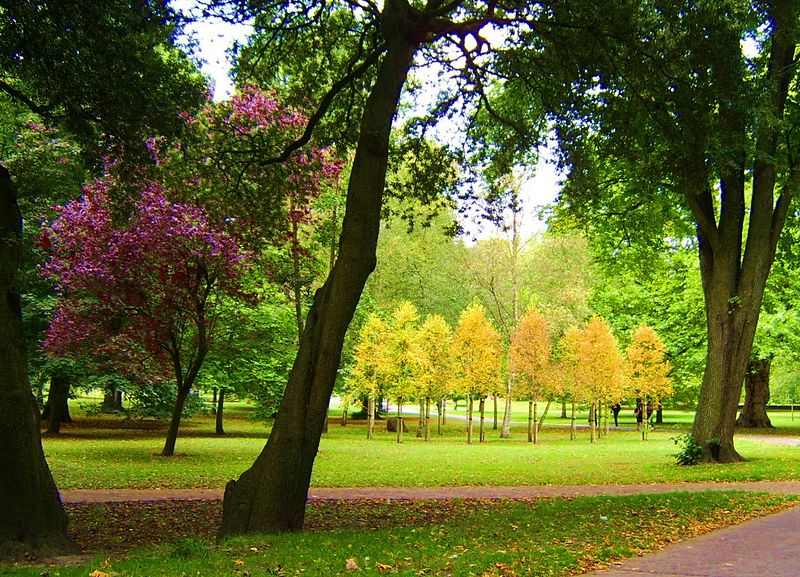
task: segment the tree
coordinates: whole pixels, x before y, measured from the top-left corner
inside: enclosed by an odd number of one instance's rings
[[[439,408],[438,415],[438,433],[441,434],[443,411],[443,401],[451,390],[453,373],[452,340],[452,330],[441,315],[428,315],[419,330],[419,358],[420,366],[418,380],[418,385],[422,401],[421,410],[423,417],[424,434],[425,440],[429,440],[430,432],[429,420],[431,399],[435,400]]]
[[[502,352],[499,335],[486,316],[485,308],[477,304],[471,304],[462,313],[453,338],[453,355],[457,390],[468,396],[468,443],[472,443],[473,419],[473,400],[477,396],[479,400],[480,420],[479,441],[485,442],[484,421],[485,398],[496,390],[501,382]]]
[[[473,49],[461,42],[468,36],[480,38],[481,30],[493,23],[525,26],[528,8],[508,13],[492,5],[475,7],[461,2],[447,6],[435,1],[423,7],[403,0],[392,0],[381,5],[369,1],[354,12],[348,3],[268,3],[258,7],[273,39],[268,51],[274,60],[296,53],[298,36],[286,30],[310,31],[327,52],[335,40],[325,33],[330,30],[343,39],[335,45],[350,50],[344,74],[332,82],[316,117],[322,116],[341,89],[370,72],[371,83],[364,102],[359,135],[348,187],[347,204],[336,263],[324,285],[318,290],[308,316],[297,358],[269,441],[251,468],[226,487],[221,535],[260,531],[301,530],[313,462],[317,451],[328,402],[335,381],[345,333],[367,279],[375,264],[375,250],[380,223],[391,128],[401,95],[418,50],[431,47],[430,56],[452,64],[454,55],[445,48],[454,47],[459,57],[479,58],[483,40]],[[343,12],[357,16],[345,30],[336,26],[325,30]],[[467,94],[462,83],[476,84],[476,77],[458,75],[464,82],[450,84],[455,93]]]
[[[368,438],[372,438],[373,433],[376,407],[376,400],[384,393],[386,380],[384,371],[386,350],[385,343],[388,338],[388,325],[375,313],[369,315],[360,332],[358,341],[355,348],[354,361],[345,384],[346,393],[355,397],[365,395],[368,400]]]
[[[105,142],[132,143],[140,140],[142,133],[152,128],[163,134],[173,134],[177,126],[177,111],[197,104],[205,88],[202,78],[174,44],[178,31],[168,6],[161,2],[130,3],[110,0],[89,3],[69,1],[48,3],[14,0],[0,3],[0,72],[0,92],[48,123],[60,125],[83,142],[89,157],[95,150],[101,133]],[[21,263],[19,237],[22,222],[12,174],[0,163],[0,220],[4,229],[0,239],[2,292],[8,296],[0,307],[3,328],[7,331],[0,344],[3,372],[0,400],[4,417],[0,440],[5,448],[0,466],[0,543],[34,548],[71,549],[66,533],[66,520],[39,441],[39,414],[28,385],[26,345],[20,322],[18,271]]]
[[[590,403],[591,437],[593,443],[597,438],[597,415],[602,403],[615,402],[622,398],[623,372],[623,359],[616,340],[607,324],[602,318],[595,316],[580,330],[568,331],[563,342],[564,353],[570,373],[570,377],[574,387],[573,398]]]
[[[671,368],[669,364],[665,359],[665,346],[654,330],[650,326],[642,325],[636,329],[632,335],[630,344],[626,352],[626,363],[625,367],[627,386],[628,390],[641,402],[640,410],[644,411],[649,402],[654,406],[658,406],[662,400],[672,394],[672,384],[669,375]],[[643,413],[642,439],[645,440],[648,427],[645,414]]]
[[[178,391],[162,455],[173,456],[184,403],[195,382],[215,336],[217,318],[215,309],[220,294],[236,296],[245,258],[233,236],[211,223],[202,207],[168,202],[161,186],[153,181],[144,184],[130,220],[123,226],[114,223],[112,216],[115,208],[108,197],[117,183],[109,175],[87,187],[83,197],[57,209],[58,217],[42,230],[42,243],[50,254],[43,273],[55,281],[61,299],[43,345],[56,355],[67,355],[88,346],[95,355],[107,358],[121,370],[138,375],[140,379],[172,373]],[[149,364],[151,368],[143,374],[138,371]]]
[[[417,397],[417,377],[419,373],[420,357],[417,323],[420,317],[414,305],[408,302],[404,302],[399,304],[392,314],[388,327],[387,337],[384,345],[386,353],[379,357],[383,363],[383,371],[386,381],[386,393],[395,400],[397,407],[397,442],[402,443],[403,428],[402,413],[403,405],[406,401]]]
[[[552,386],[548,386],[552,370],[550,365],[551,349],[551,343],[546,320],[539,310],[531,307],[522,318],[512,337],[509,349],[509,372],[514,374],[518,385],[516,395],[527,399],[529,403],[528,426],[528,441],[536,443],[538,439],[538,427],[536,409],[536,401],[543,396],[547,397],[548,401],[552,398],[554,392]]]
[[[546,53],[559,60],[564,75],[544,81],[553,87],[568,86],[574,97],[556,116],[565,121],[557,128],[572,168],[570,179],[575,186],[569,201],[579,203],[581,198],[601,202],[609,196],[630,201],[626,205],[657,204],[660,197],[685,207],[695,224],[705,306],[708,344],[703,381],[692,435],[703,449],[703,461],[732,462],[740,460],[733,441],[737,407],[751,352],[765,285],[791,201],[800,183],[800,171],[793,158],[797,122],[793,88],[798,72],[794,59],[798,36],[798,3],[677,2],[658,9],[626,1],[578,10],[572,2],[553,7],[551,14],[555,22],[563,12],[573,17],[571,28],[553,28],[547,42],[549,49],[528,52],[532,59]],[[616,179],[602,165],[618,161],[623,169]],[[754,54],[743,49],[743,42],[753,42]],[[543,69],[529,62],[530,71]]]

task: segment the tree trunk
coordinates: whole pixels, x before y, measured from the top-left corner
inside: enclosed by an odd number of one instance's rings
[[[191,387],[181,386],[178,390],[175,403],[173,407],[173,411],[164,446],[162,450],[161,456],[168,457],[174,455],[175,447],[182,415],[183,409]]]
[[[548,413],[549,409],[551,405],[551,401],[549,398],[544,409],[540,418],[535,425],[535,432],[538,439],[538,434],[541,428]]]
[[[591,431],[591,442],[594,443],[597,441],[597,402],[592,402],[590,409],[590,418],[589,416]]]
[[[215,425],[215,429],[216,435],[224,435],[223,417],[225,390],[224,388],[219,390],[217,402],[216,406]]]
[[[506,392],[502,428],[500,438],[510,438],[510,431],[512,407],[512,386],[509,379],[508,388]]]
[[[472,445],[473,425],[473,400],[472,395],[468,395],[468,399],[467,402],[468,406],[467,427],[467,443]]]
[[[532,414],[533,422],[533,442],[534,444],[538,443],[538,433],[537,412],[538,404],[534,400],[533,405],[533,416]]]
[[[561,405],[561,417],[562,419],[566,419],[568,418],[567,409],[567,402],[566,400],[562,400]]]
[[[658,403],[656,410],[656,418],[655,423],[658,424],[663,424],[663,407],[660,402]]]
[[[397,406],[397,443],[400,444],[403,442],[403,431],[404,425],[402,417],[402,399],[398,399]]]
[[[22,259],[21,231],[22,221],[11,177],[7,169],[0,164],[0,372],[0,415],[0,439],[3,449],[0,453],[0,550],[0,558],[18,554],[32,548],[46,550],[56,553],[70,552],[77,549],[67,536],[67,519],[41,445],[39,409],[28,382],[27,347],[21,313],[21,304],[18,285],[18,272]]]
[[[116,387],[111,386],[105,390],[101,408],[103,412],[115,412],[122,409],[122,392],[116,389]]]
[[[718,114],[729,142],[719,165],[719,189],[710,187],[710,175],[702,170],[702,160],[690,168],[691,173],[701,174],[703,182],[688,187],[684,195],[697,223],[701,275],[707,320],[707,361],[692,433],[694,440],[703,448],[702,462],[735,462],[743,459],[734,448],[736,413],[748,365],[767,278],[788,209],[800,183],[800,167],[789,161],[782,149],[786,136],[783,122],[789,90],[793,80],[798,27],[798,3],[782,2],[769,4],[771,22],[764,106],[752,123],[741,108],[722,100]],[[717,35],[717,50],[712,54],[712,62],[725,72],[716,84],[724,94],[745,91],[740,70],[732,74],[725,68],[727,62],[713,60],[714,55],[740,51],[740,37],[732,32],[723,31]],[[748,131],[754,125],[755,151],[748,151]],[[745,201],[747,189],[751,190],[749,203]],[[754,158],[752,167],[747,167],[748,158]]]
[[[370,396],[368,399],[368,431],[367,435],[368,439],[372,439],[374,435],[375,413],[376,401],[374,397]]]
[[[424,405],[425,419],[424,418],[425,424],[424,437],[425,441],[430,441],[430,415],[431,397],[425,397]]]
[[[765,359],[751,359],[745,378],[745,399],[743,408],[736,422],[737,427],[752,428],[773,428],[769,417],[766,408],[770,398],[770,373],[772,358]]]
[[[338,258],[326,282],[316,293],[277,417],[266,445],[252,466],[235,481],[228,482],[225,491],[220,536],[255,532],[270,533],[302,530],[311,474],[330,397],[339,365],[344,338],[366,281],[374,266],[388,156],[389,136],[398,101],[417,47],[399,31],[390,26],[383,34],[391,35],[370,94],[365,104],[360,133],[350,178]],[[401,20],[394,12],[402,8],[391,1],[384,6],[388,21]]]
[[[575,417],[576,411],[575,402],[573,401],[571,405],[571,417],[570,436],[570,440],[574,440],[575,438]]]
[[[534,421],[535,419],[533,411],[534,401],[531,399],[529,399],[528,414],[528,423],[527,438],[528,442],[533,442],[533,435]]]
[[[71,422],[71,418],[69,414],[68,400],[69,396],[70,380],[68,376],[61,374],[52,374],[50,380],[50,390],[44,412],[43,416],[48,422],[47,435],[59,435],[62,422]]]
[[[493,396],[493,430],[497,430],[499,422],[499,415],[497,397],[495,393]]]
[[[485,442],[485,405],[486,397],[481,396],[479,402],[479,411],[480,415],[479,432],[479,442],[481,443]]]

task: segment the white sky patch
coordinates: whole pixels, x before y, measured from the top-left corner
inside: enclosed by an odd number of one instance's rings
[[[233,83],[229,76],[233,63],[228,52],[235,42],[243,43],[253,31],[253,26],[246,24],[233,24],[213,19],[203,21],[197,21],[186,27],[187,35],[197,41],[198,45],[197,55],[202,60],[201,69],[204,74],[210,78],[214,101],[220,101],[229,99],[233,92]],[[171,4],[177,11],[190,11],[197,4],[192,0],[172,0]]]

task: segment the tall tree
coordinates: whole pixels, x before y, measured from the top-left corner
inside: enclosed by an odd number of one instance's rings
[[[669,376],[670,366],[665,359],[665,346],[654,330],[650,326],[642,325],[635,330],[631,338],[630,344],[626,352],[626,362],[625,367],[626,387],[631,394],[640,400],[641,405],[640,410],[644,410],[649,402],[656,407],[661,401],[672,393],[672,383]],[[648,424],[645,420],[642,432],[642,439],[646,439]]]
[[[518,388],[515,394],[519,397],[527,399],[529,403],[528,430],[528,441],[536,443],[538,439],[538,427],[536,411],[537,400],[544,397],[550,400],[554,395],[553,387],[548,387],[548,381],[551,385],[551,341],[546,320],[538,309],[533,308],[528,310],[522,318],[512,337],[509,349],[509,372],[515,375]]]
[[[137,372],[137,368],[150,366],[154,373],[172,374],[177,390],[172,417],[162,455],[173,456],[184,404],[216,336],[217,322],[216,306],[222,295],[239,296],[239,280],[244,268],[244,256],[233,236],[211,222],[205,210],[198,206],[168,202],[159,183],[146,182],[129,221],[120,226],[113,222],[114,207],[109,194],[116,184],[110,175],[86,188],[84,197],[72,201],[59,210],[59,217],[43,230],[43,241],[50,255],[44,269],[45,274],[54,279],[61,298],[44,343],[45,347],[59,355],[70,355],[85,347],[106,358],[120,370]],[[143,381],[154,375],[136,374]]]
[[[480,420],[479,440],[483,443],[485,439],[484,420],[485,398],[498,390],[502,375],[502,350],[500,336],[487,317],[485,310],[481,305],[473,303],[463,311],[453,337],[453,355],[457,390],[468,397],[468,442],[472,443],[473,417],[473,401],[476,396],[479,400]]]
[[[537,8],[532,5],[508,12],[492,3],[475,5],[460,1],[448,4],[433,0],[423,5],[403,0],[391,0],[381,3],[366,1],[353,10],[350,2],[274,2],[254,3],[272,36],[268,51],[274,59],[296,53],[297,31],[308,31],[318,42],[324,38],[324,51],[338,45],[349,52],[343,75],[331,83],[331,90],[323,97],[319,117],[341,89],[370,71],[372,80],[363,107],[358,140],[351,173],[337,261],[324,285],[318,290],[308,315],[298,355],[269,441],[251,468],[226,486],[221,535],[259,531],[273,532],[302,529],[310,476],[339,363],[345,334],[367,278],[375,265],[375,251],[380,221],[392,123],[416,53],[424,48],[429,62],[437,59],[456,74],[448,89],[450,103],[463,101],[459,95],[479,94],[488,45],[480,32],[491,24],[528,26],[524,21]],[[342,11],[356,16],[346,29],[328,27]],[[467,84],[477,90],[461,92]],[[338,42],[329,32],[343,38]]]
[[[178,110],[197,103],[204,89],[204,81],[174,45],[178,29],[167,4],[155,1],[132,3],[116,0],[88,3],[71,0],[44,3],[25,0],[4,0],[0,5],[0,91],[49,123],[58,124],[81,138],[89,151],[97,150],[98,138],[117,143],[138,141],[148,126],[166,135],[178,127]],[[12,174],[0,163],[0,188],[2,192],[0,219],[4,228],[0,243],[3,256],[0,265],[3,295],[0,313],[8,333],[0,342],[0,355],[3,359],[0,399],[4,416],[0,440],[6,449],[0,459],[0,510],[7,512],[0,516],[0,543],[56,549],[67,549],[66,522],[39,440],[39,414],[28,385],[24,335],[21,331],[18,274],[21,246],[18,241],[21,222]]]
[[[708,344],[704,375],[692,434],[703,449],[704,461],[731,462],[741,460],[733,441],[737,408],[755,334],[765,285],[792,198],[800,184],[800,171],[794,157],[798,121],[794,102],[798,69],[795,57],[800,30],[798,23],[800,3],[794,1],[742,3],[723,0],[699,3],[681,1],[662,5],[623,1],[604,5],[564,3],[553,6],[552,19],[569,13],[574,27],[553,28],[544,51],[540,45],[533,59],[547,53],[562,63],[563,75],[549,85],[579,87],[579,96],[560,109],[558,130],[572,169],[573,201],[601,202],[610,197],[629,200],[628,206],[672,196],[669,202],[682,204],[695,222],[705,307]],[[595,158],[629,168],[615,174],[600,170]],[[595,146],[601,154],[585,154]],[[544,64],[531,70],[553,69]]]

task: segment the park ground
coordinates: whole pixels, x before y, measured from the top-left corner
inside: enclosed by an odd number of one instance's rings
[[[586,429],[579,429],[574,440],[562,419],[551,419],[536,445],[526,442],[524,408],[520,405],[510,439],[501,439],[488,418],[487,443],[467,445],[461,408],[429,442],[415,436],[415,416],[407,415],[411,429],[401,443],[379,423],[375,438],[367,441],[365,424],[354,421],[343,427],[333,414],[315,466],[311,495],[319,497],[309,501],[305,534],[241,538],[216,544],[214,539],[222,511],[218,496],[224,483],[247,468],[264,445],[270,424],[250,418],[251,409],[242,403],[229,406],[225,437],[216,437],[211,415],[196,416],[184,423],[175,458],[158,457],[166,424],[84,416],[78,399],[75,423],[66,425],[60,437],[45,438],[44,445],[57,484],[64,492],[72,535],[82,554],[68,559],[30,559],[24,563],[0,565],[0,575],[42,575],[44,563],[47,575],[139,576],[165,572],[178,575],[381,575],[566,575],[589,571],[690,537],[799,504],[789,482],[798,480],[800,449],[791,444],[800,438],[800,415],[774,414],[778,429],[765,434],[747,431],[737,437],[737,448],[750,459],[745,464],[680,467],[674,464],[675,438],[689,427],[691,413],[666,412],[664,425],[649,433],[646,442],[634,428],[633,416],[623,413],[622,426],[593,444]],[[124,495],[125,490],[137,490],[135,501],[99,502],[74,495]],[[770,481],[782,481],[780,494],[764,491]],[[704,483],[712,483],[713,492],[701,491]]]

